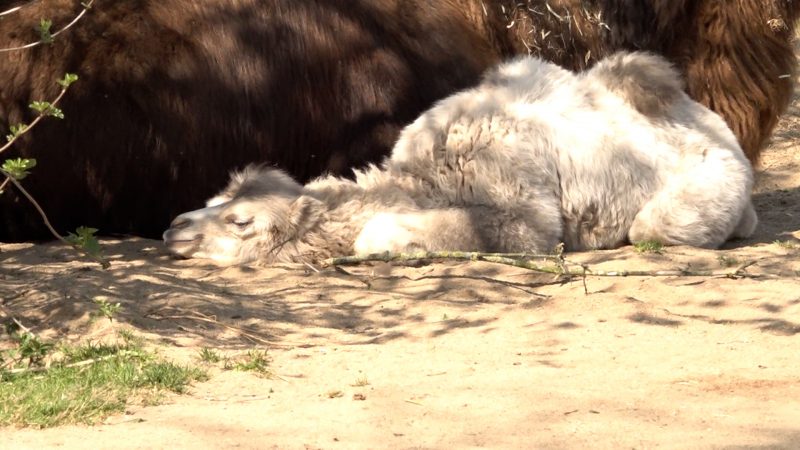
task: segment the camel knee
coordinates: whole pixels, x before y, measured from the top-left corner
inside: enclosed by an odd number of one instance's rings
[[[748,202],[742,214],[742,216],[732,234],[732,237],[737,238],[748,238],[754,233],[758,223],[757,215],[753,206],[752,202]]]
[[[393,213],[378,213],[365,224],[354,243],[354,252],[361,255],[387,252],[398,252],[424,249],[422,244],[416,241],[417,235],[401,214]]]

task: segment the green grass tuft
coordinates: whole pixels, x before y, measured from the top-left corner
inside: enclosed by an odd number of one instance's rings
[[[263,374],[269,374],[269,370],[268,367],[270,360],[267,354],[266,350],[258,350],[254,349],[249,351],[244,355],[232,361],[228,359],[225,363],[225,369],[233,369],[241,371],[251,371]]]
[[[649,253],[662,254],[664,251],[664,246],[660,242],[654,241],[641,241],[633,244],[635,250],[639,253]]]
[[[792,250],[800,248],[800,242],[796,241],[788,240],[780,241],[782,240],[776,240],[772,243],[782,248]]]
[[[203,362],[214,364],[221,362],[223,358],[216,350],[206,347],[200,349],[198,354],[198,358]]]

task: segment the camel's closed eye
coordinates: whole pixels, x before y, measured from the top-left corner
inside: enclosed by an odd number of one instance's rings
[[[253,223],[253,217],[245,218],[241,218],[232,214],[225,217],[225,221],[227,224],[231,224],[236,226],[241,229],[245,228]]]

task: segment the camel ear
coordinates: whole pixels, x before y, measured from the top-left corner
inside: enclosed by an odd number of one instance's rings
[[[310,196],[302,195],[292,203],[289,216],[289,222],[291,227],[295,232],[295,234],[302,234],[318,223],[325,209],[322,202]]]

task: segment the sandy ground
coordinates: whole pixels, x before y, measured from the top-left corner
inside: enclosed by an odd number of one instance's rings
[[[119,328],[133,328],[174,359],[191,361],[203,345],[232,354],[251,348],[268,348],[274,377],[263,378],[249,373],[214,370],[212,380],[195,385],[190,395],[170,397],[161,407],[136,407],[97,426],[68,426],[45,430],[0,428],[0,448],[471,448],[800,448],[800,158],[800,104],[797,100],[782,122],[762,162],[755,201],[762,222],[755,237],[715,252],[676,246],[661,254],[638,255],[632,248],[567,255],[600,270],[729,270],[752,261],[746,272],[760,277],[590,277],[561,283],[526,270],[485,263],[444,262],[414,268],[379,264],[316,272],[302,266],[215,268],[197,261],[177,261],[166,256],[159,242],[131,239],[104,242],[113,267],[105,272],[92,264],[74,261],[71,252],[55,245],[0,244],[0,302],[37,332],[56,339],[105,338]],[[119,323],[89,320],[97,297],[122,304]],[[777,245],[776,240],[794,243],[795,247]]]

